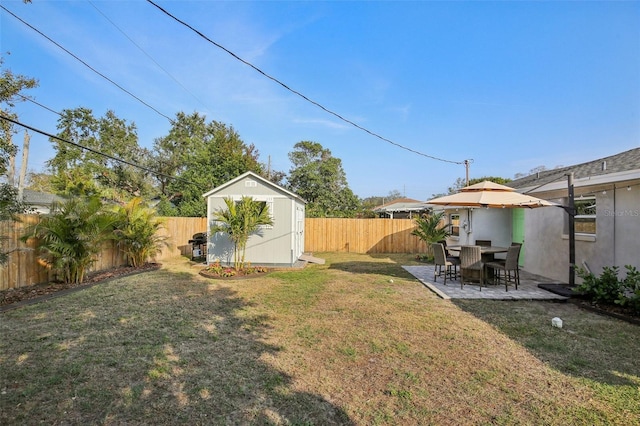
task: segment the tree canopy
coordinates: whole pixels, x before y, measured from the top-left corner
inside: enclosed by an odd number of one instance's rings
[[[179,178],[171,180],[161,177],[156,178],[165,201],[160,207],[163,214],[174,214],[180,216],[206,216],[206,204],[202,194],[247,171],[252,171],[262,175],[263,167],[258,160],[259,155],[253,144],[248,145],[244,143],[234,128],[217,121],[206,122],[206,117],[196,112],[190,115],[179,112],[168,135],[155,141],[153,160],[154,169],[167,175]]]
[[[137,196],[146,196],[150,194],[150,182],[146,172],[141,169],[110,158],[52,138],[51,141],[57,154],[46,163],[53,174],[53,185],[57,193],[73,195],[99,195],[103,197],[122,201]],[[81,107],[63,111],[58,121],[58,137],[60,138],[134,164],[140,164],[148,155],[147,151],[139,146],[135,124],[120,118],[110,109],[102,118],[96,118],[91,109]]]
[[[289,158],[293,165],[288,178],[288,188],[308,202],[307,209],[307,217],[352,217],[360,210],[360,203],[358,198],[348,186],[346,175],[342,167],[342,163],[340,159],[332,156],[331,151],[322,147],[318,142],[302,141],[296,144],[293,151],[289,153]]]

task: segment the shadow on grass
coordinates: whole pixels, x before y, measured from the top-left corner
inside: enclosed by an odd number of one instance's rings
[[[258,312],[230,286],[217,285],[195,279],[189,274],[158,271],[141,276],[125,278],[64,297],[2,314],[3,339],[0,343],[0,387],[3,391],[0,423],[11,424],[42,421],[47,423],[174,424],[354,424],[345,412],[319,395],[296,391],[292,384],[292,378],[266,361],[282,349],[265,342],[271,325],[270,318]]]
[[[640,359],[637,355],[640,350],[640,327],[608,318],[576,308],[574,304],[536,301],[492,301],[452,299],[452,302],[463,310],[490,324],[527,349],[538,358],[563,373],[612,386],[627,386],[640,397]],[[564,320],[564,327],[560,329],[551,326],[551,319],[557,316]]]
[[[415,279],[415,277],[410,274],[397,263],[360,261],[354,260],[356,261],[338,262],[329,264],[329,269],[339,270],[356,274],[374,274],[407,279]]]

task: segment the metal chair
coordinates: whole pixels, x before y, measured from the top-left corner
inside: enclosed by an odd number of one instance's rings
[[[444,276],[444,285],[446,285],[447,276],[452,279],[456,279],[458,275],[457,266],[460,264],[459,259],[452,257],[446,257],[445,250],[443,244],[438,243],[434,243],[431,245],[434,255],[434,282],[436,282],[438,276]],[[451,268],[451,267],[453,267],[453,274]],[[444,266],[444,272],[442,271]]]
[[[479,277],[480,291],[481,291],[484,278],[484,266],[481,259],[481,251],[480,246],[475,246],[462,246],[460,253],[461,288],[462,289],[466,283],[465,281],[471,271],[478,271],[473,273],[479,273]]]
[[[489,262],[484,265],[488,268],[491,268],[495,270],[494,276],[498,283],[499,284],[501,280],[501,270],[504,274],[505,289],[507,292],[509,283],[514,281],[516,291],[520,282],[518,261],[521,248],[521,245],[512,245],[508,248],[506,259],[502,261],[500,260]],[[511,275],[512,271],[513,273],[513,281]]]

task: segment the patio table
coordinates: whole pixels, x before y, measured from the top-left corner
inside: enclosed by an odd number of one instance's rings
[[[498,253],[508,253],[508,247],[492,246],[480,246],[481,255],[481,259],[483,263],[489,262],[494,260],[494,255]],[[489,279],[493,279],[493,269],[489,268],[486,271],[485,277],[486,277],[485,281],[486,283]],[[460,245],[455,245],[453,246],[447,246],[447,249],[451,251],[460,251],[462,246]]]

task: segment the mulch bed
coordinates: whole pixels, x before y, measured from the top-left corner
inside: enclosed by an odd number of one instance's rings
[[[249,274],[245,274],[244,271],[240,271],[236,272],[236,275],[225,277],[209,271],[205,269],[200,270],[199,274],[204,277],[213,279],[224,280],[236,280],[249,279],[261,277],[268,275],[270,271],[262,272],[256,272]]]
[[[24,302],[39,300],[51,296],[64,292],[66,293],[72,291],[90,287],[96,284],[101,283],[117,278],[158,269],[162,266],[158,263],[148,263],[139,267],[125,266],[88,274],[83,283],[79,284],[68,284],[60,282],[53,282],[6,290],[0,292],[0,307],[12,306]]]

